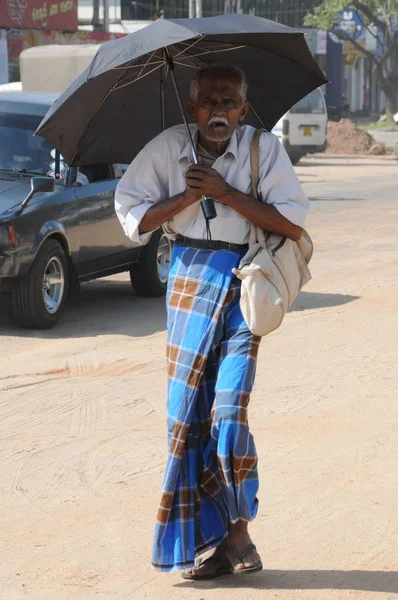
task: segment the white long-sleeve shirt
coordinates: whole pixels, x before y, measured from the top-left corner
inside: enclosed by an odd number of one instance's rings
[[[166,130],[149,142],[132,162],[118,184],[115,196],[115,210],[126,235],[136,244],[146,244],[152,233],[139,234],[139,225],[147,210],[155,203],[169,198],[184,191],[186,187],[185,172],[192,162],[191,147],[184,125],[179,125]],[[294,224],[303,227],[309,206],[309,201],[304,192],[292,166],[289,157],[276,136],[271,133],[262,133],[260,140],[260,178],[258,190],[264,202],[274,205],[280,213]],[[251,194],[250,146],[255,129],[247,124],[236,129],[224,154],[216,159],[213,166],[231,186],[246,194]],[[212,239],[240,244],[249,243],[250,222],[231,208],[223,204],[216,202],[217,217],[211,221],[211,229]],[[172,238],[179,234],[188,237],[198,239],[206,239],[206,225],[200,204],[197,202],[181,211],[164,225],[165,232]],[[197,126],[191,126],[195,144],[197,140]]]

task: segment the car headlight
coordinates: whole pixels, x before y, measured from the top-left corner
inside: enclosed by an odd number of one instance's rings
[[[14,227],[10,224],[6,224],[8,225],[0,225],[0,246],[6,246],[15,245],[16,243],[15,231]]]

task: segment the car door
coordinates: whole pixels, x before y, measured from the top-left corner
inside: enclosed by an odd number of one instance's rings
[[[124,233],[116,216],[114,206],[114,197],[117,181],[114,177],[112,165],[93,165],[80,168],[76,184],[76,191],[78,204],[80,228],[80,247],[78,271],[79,275],[89,275],[104,271],[122,263],[126,249]]]

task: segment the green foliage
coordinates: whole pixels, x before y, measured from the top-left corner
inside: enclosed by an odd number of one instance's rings
[[[315,8],[313,12],[308,14],[305,19],[305,25],[321,29],[331,30],[336,22],[338,11],[353,8],[361,13],[366,28],[373,23],[385,23],[390,20],[391,14],[398,14],[398,0],[328,0],[324,0],[320,5]]]
[[[354,47],[370,59],[375,66],[376,74],[387,100],[387,117],[390,122],[398,107],[398,33],[392,26],[392,17],[398,15],[398,0],[325,0],[306,16],[304,22],[306,26],[332,31],[342,40],[351,42]],[[363,26],[375,37],[378,43],[379,51],[376,56],[361,45],[350,33],[334,27],[339,19],[338,13],[342,10],[346,10],[351,8],[356,10]]]

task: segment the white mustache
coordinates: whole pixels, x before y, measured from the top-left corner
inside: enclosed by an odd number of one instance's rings
[[[210,126],[214,124],[222,124],[226,126],[230,125],[229,124],[228,121],[226,117],[220,117],[214,116],[213,118],[212,116],[208,122],[208,126]]]

